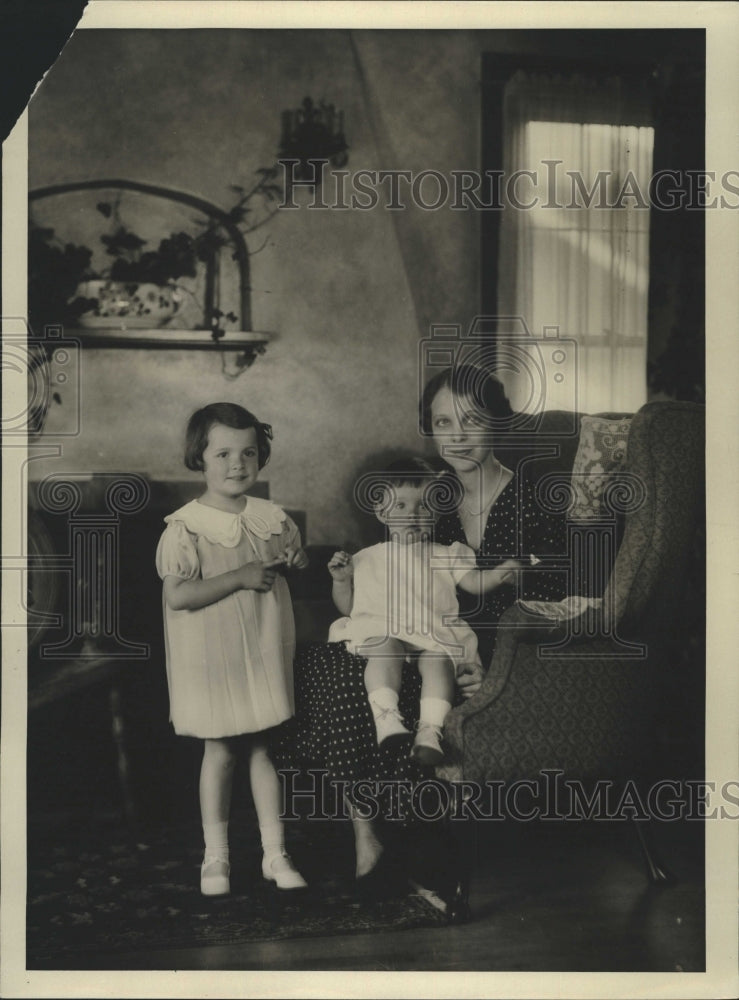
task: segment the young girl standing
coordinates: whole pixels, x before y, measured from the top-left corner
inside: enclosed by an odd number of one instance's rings
[[[201,891],[206,895],[224,895],[230,891],[228,825],[236,751],[233,737],[249,734],[249,773],[263,849],[262,875],[282,889],[299,889],[307,885],[285,852],[283,824],[280,819],[280,785],[268,753],[265,731],[294,715],[292,667],[295,641],[291,599],[280,567],[304,568],[308,563],[296,525],[275,503],[245,495],[270,457],[271,428],[242,407],[229,403],[214,403],[194,412],[186,429],[185,466],[204,475],[205,493],[166,517],[167,526],[157,548],[157,570],[163,581],[166,656],[171,718],[176,733],[204,740],[199,792],[205,848],[201,872]]]

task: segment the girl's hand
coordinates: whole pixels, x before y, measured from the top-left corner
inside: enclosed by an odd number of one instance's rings
[[[349,553],[342,551],[338,551],[332,557],[327,566],[333,580],[339,583],[345,582],[353,578],[353,567],[352,558]]]
[[[308,566],[309,560],[303,548],[297,548],[287,547],[284,554],[285,560],[284,565],[289,568],[305,569]]]
[[[270,561],[248,563],[238,571],[240,576],[242,589],[249,589],[264,593],[271,590],[278,572],[277,567],[285,563],[285,557],[281,556]]]

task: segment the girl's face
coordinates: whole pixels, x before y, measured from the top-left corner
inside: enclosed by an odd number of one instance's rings
[[[431,423],[434,442],[441,457],[459,474],[468,473],[482,465],[491,453],[490,431],[486,428],[478,407],[472,400],[461,396],[454,395],[449,387],[442,387],[433,399],[431,407]]]
[[[259,471],[256,428],[238,429],[215,423],[209,430],[207,446],[203,452],[204,476],[207,487],[207,494],[211,500],[220,502],[228,507],[241,507],[240,499],[257,480]]]

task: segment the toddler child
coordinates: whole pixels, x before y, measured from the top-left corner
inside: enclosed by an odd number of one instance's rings
[[[166,655],[171,719],[176,733],[204,740],[199,792],[205,848],[201,871],[201,893],[222,896],[230,891],[228,825],[235,758],[234,738],[248,733],[249,773],[263,849],[262,875],[281,889],[301,889],[306,885],[285,851],[279,781],[268,754],[265,731],[294,715],[293,689],[294,621],[288,586],[279,568],[304,568],[308,563],[296,525],[277,504],[245,495],[270,457],[272,428],[238,405],[220,402],[208,405],[192,414],[186,430],[185,466],[204,475],[204,494],[164,518],[167,525],[158,545],[156,563],[163,585]]]
[[[454,699],[456,670],[462,663],[479,662],[476,637],[470,626],[460,619],[456,587],[478,594],[512,581],[520,563],[510,558],[491,570],[477,570],[474,550],[459,542],[446,546],[431,541],[434,519],[430,498],[439,474],[423,459],[414,457],[394,463],[376,479],[373,504],[376,517],[389,529],[390,541],[363,549],[353,556],[339,550],[327,564],[333,579],[333,600],[344,616],[330,626],[329,641],[345,641],[350,652],[367,657],[364,679],[379,744],[409,734],[397,707],[403,663],[408,654],[416,654],[421,681],[420,719],[410,755],[423,765],[437,764],[443,757],[441,743],[442,725]]]

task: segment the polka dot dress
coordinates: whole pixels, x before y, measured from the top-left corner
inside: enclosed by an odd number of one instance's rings
[[[327,769],[329,778],[351,782],[396,779],[417,782],[424,774],[409,755],[413,739],[412,733],[401,742],[379,748],[363,679],[366,660],[348,653],[343,643],[315,643],[299,650],[294,666],[296,715],[274,733],[272,753],[278,767],[310,767]],[[514,478],[501,493],[489,515],[482,543],[477,553],[481,565],[491,569],[499,562],[514,556],[560,554],[565,551],[566,539],[563,520],[544,515],[531,487],[520,485]],[[503,612],[520,595],[530,599],[557,600],[564,596],[564,576],[560,573],[533,570],[524,573],[523,593],[518,596],[513,586],[504,586],[486,596],[483,606],[477,607],[460,591],[460,611],[477,632],[483,665],[488,666],[495,641],[495,625]],[[399,706],[407,727],[412,730],[418,718],[421,680],[414,665],[404,666]],[[458,515],[454,514],[441,517],[435,532],[435,540],[443,544],[466,541]]]
[[[367,659],[347,653],[344,643],[314,643],[300,650],[295,665],[296,717],[282,727],[274,753],[280,761],[288,762],[292,753],[296,753],[295,763],[328,769],[330,776],[352,782],[361,779],[376,781],[393,777],[417,776],[421,773],[408,756],[414,739],[412,732],[393,748],[377,746],[375,727],[363,679]],[[420,676],[414,666],[404,665],[398,706],[407,726],[411,731],[417,722],[420,694]]]
[[[531,483],[514,477],[500,493],[488,517],[481,545],[476,551],[480,568],[492,568],[510,557],[527,561],[531,554],[539,559],[548,556],[565,556],[567,549],[566,521],[564,517],[544,511]],[[486,668],[494,651],[497,624],[503,612],[518,599],[559,601],[567,593],[567,574],[564,568],[555,570],[538,567],[523,572],[520,593],[511,583],[484,594],[482,600],[460,591],[460,614],[476,631],[482,663]],[[459,516],[455,513],[440,517],[435,532],[435,540],[442,544],[466,540]]]

